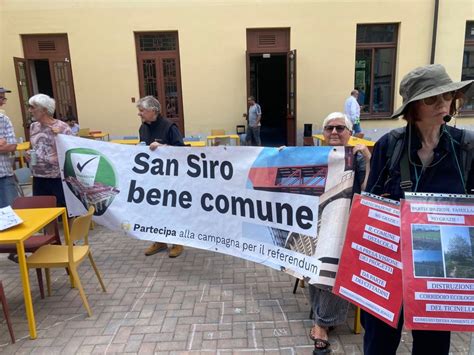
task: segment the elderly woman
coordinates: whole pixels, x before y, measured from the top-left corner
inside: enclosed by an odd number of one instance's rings
[[[153,96],[147,96],[142,98],[137,102],[138,114],[142,120],[142,124],[139,129],[139,133],[140,141],[146,143],[152,151],[163,145],[180,146],[184,146],[183,139],[176,124],[161,115],[161,106],[159,101]],[[144,252],[147,257],[167,249],[167,243],[155,242]],[[173,245],[169,252],[169,257],[173,258],[179,256],[183,250],[183,246],[179,245]]]
[[[471,193],[474,183],[471,162],[462,165],[460,144],[462,140],[463,132],[446,124],[460,105],[463,94],[473,81],[453,82],[442,65],[429,65],[414,69],[403,78],[400,85],[400,93],[403,99],[403,104],[391,117],[403,116],[407,123],[406,127],[402,130],[396,142],[391,132],[383,136],[375,145],[370,175],[368,180],[367,191],[397,200],[403,197],[406,191],[419,192],[461,194]],[[396,353],[400,341],[403,322],[401,318],[397,329],[393,328],[366,312],[362,312],[362,323],[365,329],[364,340],[364,351],[365,355],[385,354],[390,355]],[[448,354],[450,345],[450,332],[440,331],[413,330],[413,347],[412,354]],[[399,144],[399,154],[395,154],[394,145]],[[470,169],[468,179],[463,176]]]
[[[43,94],[33,95],[29,100],[29,111],[32,115],[35,122],[30,125],[30,138],[31,148],[36,156],[36,159],[31,160],[31,155],[28,151],[26,157],[30,162],[33,178],[33,195],[52,195],[56,196],[58,206],[66,207],[66,204],[60,174],[60,169],[55,141],[56,134],[64,134],[71,135],[72,133],[69,127],[66,123],[56,119],[53,117],[55,110],[55,100],[48,96]]]
[[[310,337],[315,343],[315,349],[314,354],[325,354],[330,352],[330,344],[328,340],[328,329],[338,325],[344,323],[346,319],[349,303],[327,290],[320,289],[310,284],[309,289],[314,318],[314,325],[311,330]],[[331,146],[346,146],[352,134],[352,123],[348,117],[344,114],[339,112],[335,112],[328,115],[323,122],[323,133],[325,142]],[[353,153],[355,157],[353,193],[360,193],[365,187],[370,169],[370,164],[371,154],[366,146],[360,145],[356,145],[353,149]]]

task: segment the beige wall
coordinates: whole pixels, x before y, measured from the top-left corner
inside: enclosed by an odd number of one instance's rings
[[[343,109],[343,102],[353,87],[356,25],[360,23],[400,23],[399,44],[397,51],[396,82],[400,81],[402,75],[414,67],[429,63],[434,0],[413,0],[279,1],[154,1],[138,1],[120,2],[109,0],[81,1],[49,0],[39,1],[3,0],[0,4],[0,84],[13,90],[5,110],[14,122],[17,135],[23,135],[20,109],[12,57],[23,56],[20,34],[68,33],[78,113],[82,126],[109,131],[113,135],[125,135],[136,134],[139,120],[130,98],[139,96],[136,56],[134,42],[134,31],[152,31],[177,30],[179,35],[182,87],[186,134],[207,133],[213,128],[224,128],[229,131],[235,131],[235,125],[243,123],[242,114],[246,109],[246,75],[245,70],[246,28],[291,27],[291,48],[297,50],[297,95],[298,129],[302,130],[303,123],[313,123],[316,130],[327,113]],[[444,64],[455,81],[460,79],[465,26],[466,20],[474,20],[473,0],[450,0],[441,2],[436,62]],[[404,123],[399,120],[363,121],[364,129],[396,127]],[[396,94],[395,107],[401,103],[401,98]],[[463,119],[466,124],[474,124],[474,120]]]

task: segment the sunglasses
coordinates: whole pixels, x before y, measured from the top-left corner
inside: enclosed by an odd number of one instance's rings
[[[448,92],[438,95],[425,98],[421,100],[424,104],[430,106],[430,105],[434,105],[438,100],[438,97],[443,97],[441,98],[445,101],[449,101],[453,100],[455,96],[455,92],[453,90],[452,92]]]
[[[348,128],[344,125],[337,125],[333,126],[329,125],[327,126],[325,126],[324,129],[327,132],[333,132],[334,129],[336,129],[336,132],[340,134],[341,133],[343,133],[345,129],[347,129]]]

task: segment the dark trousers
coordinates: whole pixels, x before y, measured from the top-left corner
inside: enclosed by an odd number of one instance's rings
[[[246,144],[250,146],[250,145],[257,146],[261,146],[260,131],[260,126],[252,127],[251,126],[247,126]]]
[[[33,196],[52,196],[50,195],[56,196],[57,202],[57,207],[66,207],[64,193],[61,178],[51,178],[33,177]]]
[[[395,355],[400,342],[403,323],[403,316],[401,315],[397,330],[393,328],[382,321],[361,309],[361,322],[365,330],[364,339],[364,355]],[[450,331],[436,331],[412,330],[413,342],[412,355],[448,355],[450,346]]]

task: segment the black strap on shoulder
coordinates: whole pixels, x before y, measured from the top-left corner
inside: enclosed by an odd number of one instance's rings
[[[413,184],[411,180],[410,171],[410,166],[408,158],[408,149],[403,149],[402,158],[401,156],[400,163],[400,171],[401,175],[400,184],[400,188],[405,192],[411,192],[412,190]]]
[[[391,171],[395,166],[401,157],[404,144],[404,139],[406,127],[401,127],[390,131],[389,136],[388,146],[387,153],[387,159],[390,160],[389,170]]]
[[[467,184],[468,179],[471,168],[474,150],[474,132],[469,130],[464,129],[462,132],[461,143],[461,162],[463,170],[465,183]],[[469,190],[468,193],[472,193]]]
[[[405,137],[406,127],[403,127],[392,130],[389,135],[389,138],[387,154],[387,158],[390,162],[389,168],[389,172],[393,170],[399,162],[401,176],[400,183],[400,187],[404,192],[408,192],[412,191],[412,182],[410,176],[410,171],[408,157],[407,153],[407,149],[404,149],[405,146],[404,141]]]

